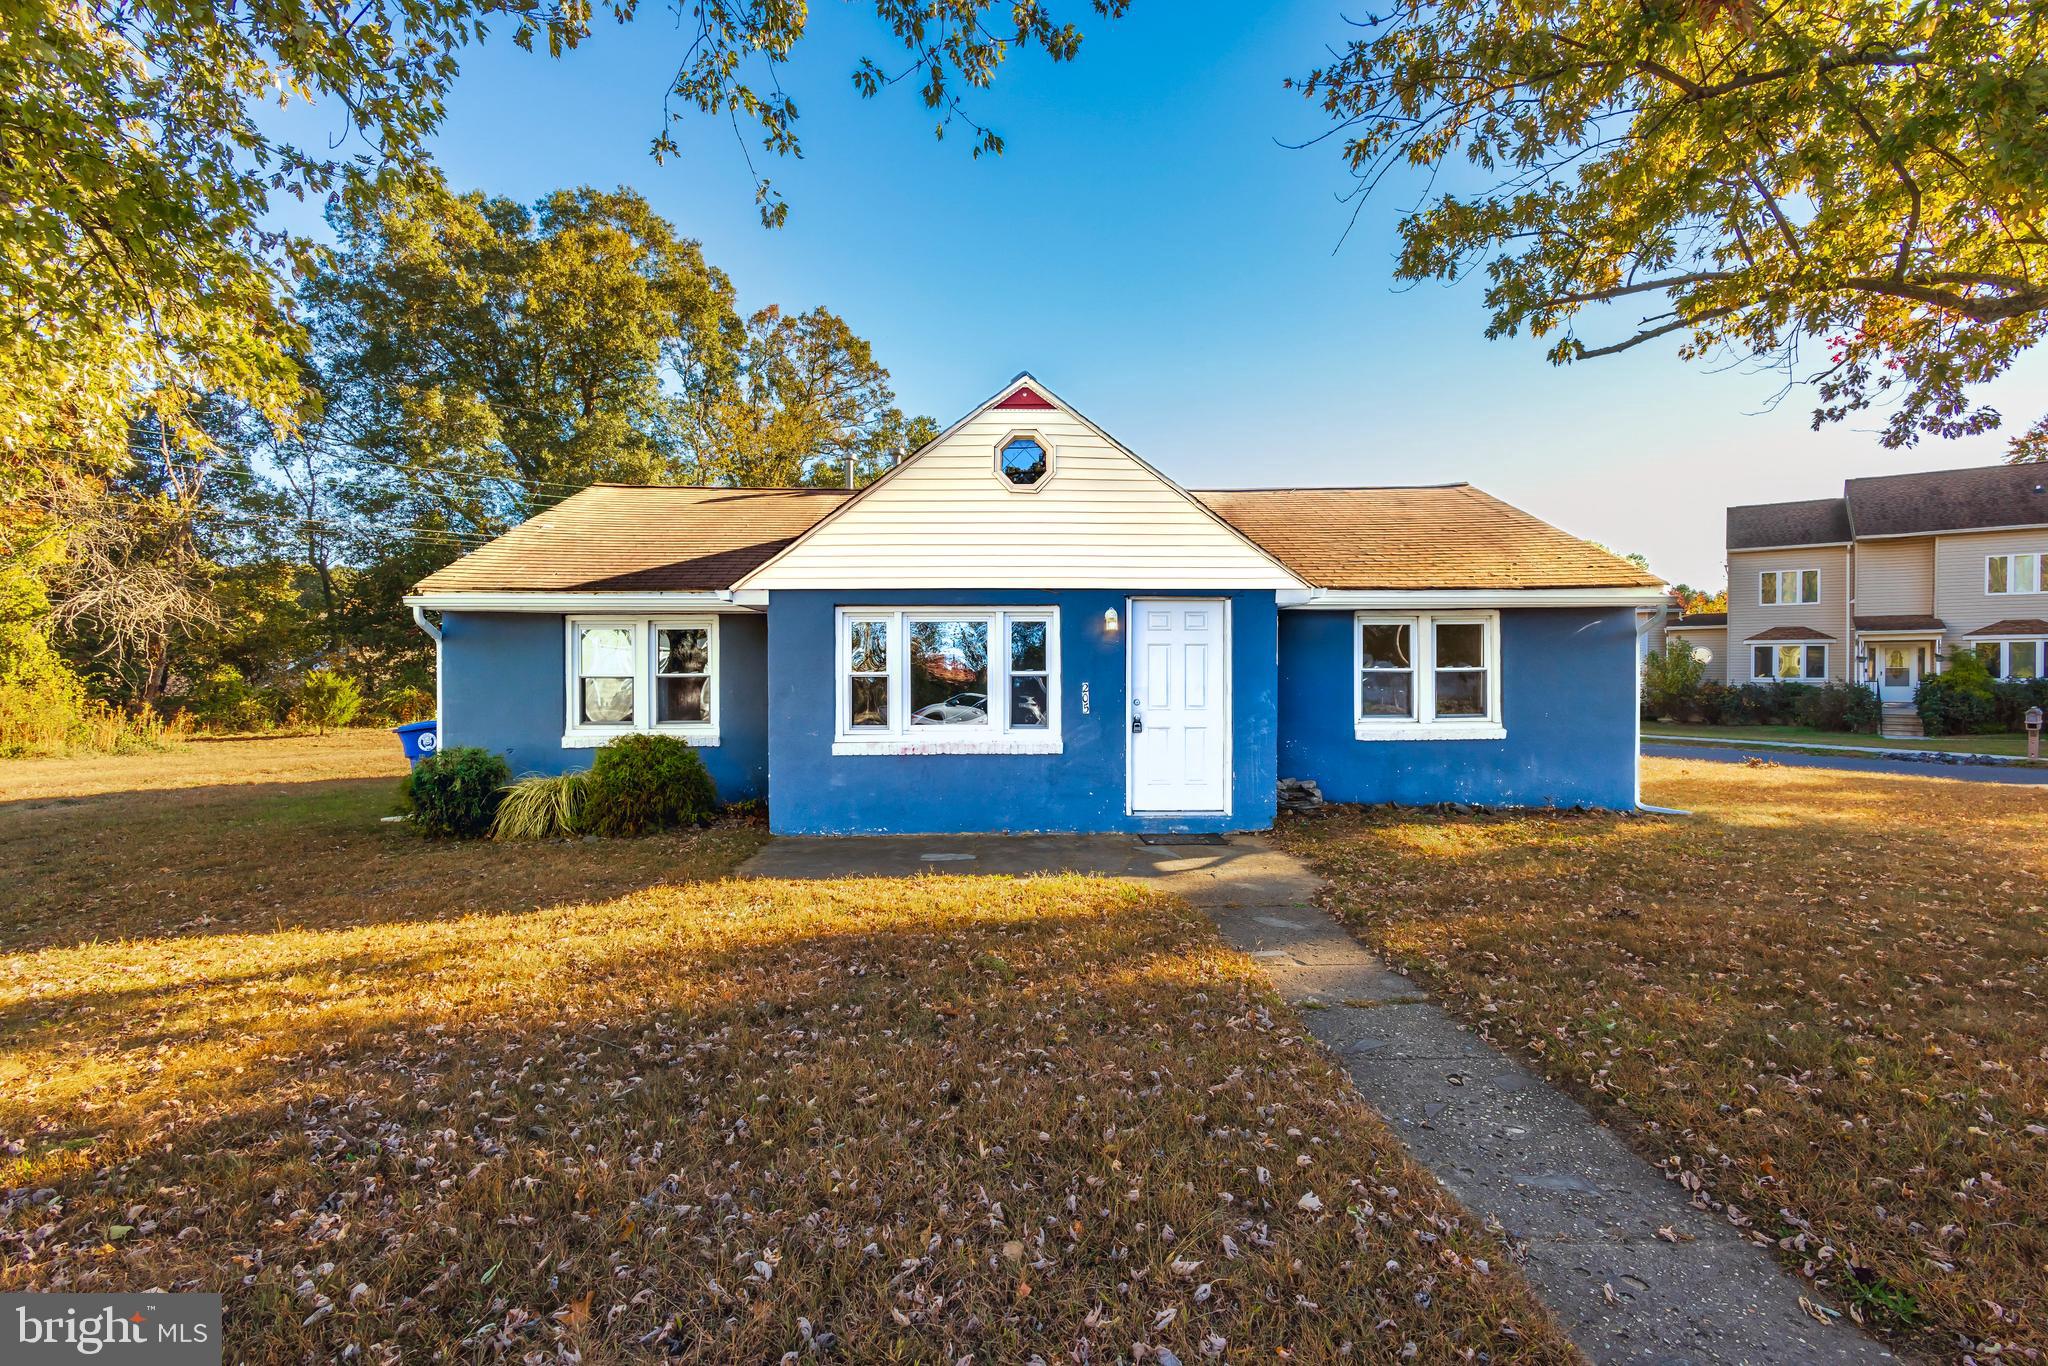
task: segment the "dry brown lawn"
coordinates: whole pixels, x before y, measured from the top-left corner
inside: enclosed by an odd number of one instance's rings
[[[1845,1311],[1922,1349],[2035,1359],[2048,1345],[2048,789],[1676,760],[1646,761],[1646,800],[1696,812],[1677,820],[1558,814],[1482,815],[1365,810],[1290,825],[1285,838],[1333,878],[1332,903],[1366,940],[1436,988],[1473,1023],[1615,1118],[1702,1203],[1770,1245]]]
[[[518,847],[428,844],[374,819],[388,807],[396,746],[351,736],[279,745],[228,773],[186,749],[173,780],[150,759],[0,768],[0,865],[13,896],[0,927],[0,1289],[221,1289],[232,1360],[582,1359],[1051,1361],[1387,1358],[1563,1361],[1574,1357],[1499,1248],[1414,1167],[1248,963],[1184,906],[1122,884],[1074,879],[777,884],[725,876],[760,836],[743,826],[666,839]]]

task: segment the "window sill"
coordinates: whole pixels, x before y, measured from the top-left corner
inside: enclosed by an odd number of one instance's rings
[[[716,730],[688,730],[664,727],[648,729],[625,728],[603,731],[573,731],[564,734],[560,746],[565,749],[598,748],[621,736],[644,734],[665,735],[681,739],[693,747],[719,747],[720,735]]]
[[[919,738],[893,736],[882,738],[836,738],[831,751],[836,756],[888,755],[901,756],[940,755],[1050,755],[1063,753],[1063,742],[1060,736],[1010,736]]]
[[[1506,739],[1506,727],[1499,723],[1483,721],[1425,722],[1354,723],[1355,738],[1360,741],[1414,741],[1497,740]]]

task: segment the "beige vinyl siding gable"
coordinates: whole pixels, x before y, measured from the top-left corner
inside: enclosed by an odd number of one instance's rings
[[[1935,614],[1943,620],[1951,639],[1960,640],[1973,630],[2007,618],[2048,618],[2048,593],[1987,593],[1986,560],[1990,555],[2024,553],[2048,556],[2048,526],[2030,530],[1975,533],[1944,533],[1935,540]]]
[[[1285,589],[1305,586],[1258,548],[1069,410],[988,408],[972,416],[741,583],[744,589],[851,588],[956,588]],[[1052,473],[1036,491],[1018,492],[1000,483],[993,469],[996,449],[1010,434],[1032,432],[1052,449]]]
[[[1680,642],[1695,648],[1708,650],[1710,658],[1705,662],[1703,680],[1721,683],[1729,682],[1727,631],[1725,627],[1694,627],[1690,628],[1672,628],[1666,631],[1666,640]]]
[[[1935,607],[1934,538],[1928,537],[1863,539],[1855,543],[1855,612],[1858,617],[1938,614]]]
[[[1729,555],[1729,618],[1726,641],[1727,681],[1738,684],[1755,681],[1751,636],[1778,626],[1801,628],[1827,636],[1829,678],[1845,679],[1849,661],[1847,584],[1849,559],[1847,547],[1804,547],[1785,550],[1731,551]],[[1818,603],[1763,605],[1759,598],[1759,575],[1766,571],[1819,569],[1820,597]]]

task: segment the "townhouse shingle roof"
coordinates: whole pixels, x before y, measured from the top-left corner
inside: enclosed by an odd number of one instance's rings
[[[2040,618],[2003,619],[1970,632],[1970,636],[1986,637],[2007,636],[2048,635],[2048,621]]]
[[[1725,612],[1709,612],[1684,614],[1670,622],[1667,629],[1679,629],[1697,627],[1726,627],[1729,615]]]
[[[1748,642],[1797,641],[1831,641],[1837,639],[1833,635],[1810,628],[1788,625],[1767,628],[1746,638]]]
[[[1858,536],[1899,535],[1954,530],[2048,524],[2048,466],[2027,463],[1850,479],[1844,485],[1851,521]]]
[[[1942,620],[1932,615],[1920,614],[1902,615],[1855,615],[1854,622],[1855,629],[1869,631],[1894,631],[1925,630],[1939,633],[1946,629]]]
[[[1733,550],[1844,543],[1852,539],[1846,500],[1834,498],[1730,507],[1727,511],[1726,546]]]
[[[707,591],[727,589],[849,498],[847,491],[826,489],[736,489],[599,484],[579,492],[419,582],[417,592]]]
[[[1463,483],[1428,487],[1256,489],[1193,491],[1193,496],[1311,585],[1335,589],[1499,589],[1615,587],[1662,587],[1662,581],[1612,552],[1568,534]]]

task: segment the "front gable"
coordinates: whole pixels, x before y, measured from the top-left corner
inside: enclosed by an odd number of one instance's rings
[[[742,590],[874,588],[1300,589],[1303,581],[1025,374],[736,585]],[[1029,442],[1044,448],[1044,472],[1034,474]]]

